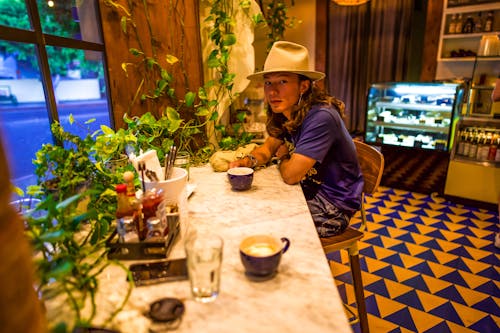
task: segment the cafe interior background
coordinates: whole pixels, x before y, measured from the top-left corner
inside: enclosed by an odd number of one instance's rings
[[[500,72],[499,54],[476,57],[483,35],[498,35],[500,28],[500,5],[498,1],[464,0],[427,1],[423,0],[386,0],[354,1],[354,5],[344,5],[349,1],[305,0],[283,1],[287,9],[286,14],[292,25],[286,27],[283,39],[303,44],[308,48],[316,70],[325,72],[328,78],[320,84],[346,103],[346,124],[355,139],[368,140],[368,130],[387,134],[370,142],[382,151],[386,163],[380,190],[370,199],[369,226],[361,246],[363,277],[370,324],[381,332],[495,332],[500,322],[499,255],[493,244],[498,221],[499,163],[494,161],[476,161],[464,158],[466,166],[460,166],[457,131],[469,129],[500,134],[500,123],[493,117],[499,107],[490,101],[488,110],[473,103],[470,92],[491,94],[494,81]],[[142,78],[128,68],[137,59],[128,50],[135,45],[133,36],[123,34],[115,4],[123,1],[79,1],[65,13],[77,22],[81,31],[57,34],[41,23],[44,12],[62,8],[60,1],[0,1],[2,56],[0,71],[0,128],[3,142],[8,152],[13,184],[23,189],[34,181],[32,159],[42,143],[53,142],[49,124],[58,120],[68,128],[72,118],[82,123],[89,118],[97,118],[96,122],[88,125],[93,132],[102,124],[117,129],[125,126],[123,115],[139,116],[151,111],[155,116],[163,105],[150,99],[140,102],[135,90]],[[210,1],[183,0],[174,7],[170,1],[148,3],[151,16],[146,18],[138,5],[133,13],[142,24],[135,25],[134,32],[144,37],[144,47],[149,51],[176,55],[184,67],[183,72],[173,68],[176,89],[194,91],[214,74],[203,60],[210,49],[204,20],[210,12]],[[374,83],[402,83],[413,82],[417,91],[423,91],[424,85],[431,82],[463,83],[465,88],[452,95],[454,116],[444,120],[450,131],[431,138],[444,141],[440,148],[402,145],[406,136],[415,136],[419,126],[401,125],[405,130],[392,131],[388,120],[377,119],[392,113],[371,115],[369,90]],[[220,113],[221,122],[232,122],[234,110],[248,109],[250,116],[250,126],[261,126],[263,98],[259,85],[249,85],[246,76],[263,65],[269,40],[265,29],[254,29],[245,11],[234,11],[236,42],[230,69],[235,71],[235,91],[242,92],[230,108],[227,97],[219,102],[228,109]],[[469,12],[484,19],[491,12],[494,18],[492,32],[457,33],[450,37],[447,31],[453,17]],[[343,254],[331,258],[332,273],[345,302],[352,305],[352,286],[347,274],[348,263]],[[15,20],[5,19],[15,10],[35,13],[32,31]],[[58,73],[58,57],[77,49],[84,53],[84,61],[74,60]],[[461,58],[452,58],[449,52],[464,46],[474,53]],[[249,13],[258,12],[258,4],[270,1],[250,1]],[[404,237],[398,237],[398,230],[411,231]],[[420,258],[419,264],[409,261],[409,256]],[[43,31],[46,45],[38,46]],[[151,28],[156,34],[152,38],[147,31]],[[396,142],[388,140],[396,135]]]

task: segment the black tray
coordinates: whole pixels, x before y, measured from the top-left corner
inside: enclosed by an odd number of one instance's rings
[[[106,244],[108,251],[107,255],[109,259],[130,260],[162,259],[167,258],[174,243],[179,233],[180,229],[179,223],[176,223],[173,228],[169,228],[169,232],[164,241],[160,242],[146,242],[122,243],[118,242],[118,236],[116,228],[106,242]]]

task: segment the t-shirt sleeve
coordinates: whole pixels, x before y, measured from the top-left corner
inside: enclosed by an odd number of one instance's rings
[[[334,142],[336,133],[341,130],[341,119],[336,110],[320,109],[313,110],[305,117],[299,138],[295,145],[295,152],[314,159],[319,162],[322,163],[331,146]]]

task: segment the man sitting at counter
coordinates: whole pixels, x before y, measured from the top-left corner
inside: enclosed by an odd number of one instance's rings
[[[346,229],[353,214],[360,209],[361,194],[363,187],[363,180],[354,143],[342,119],[345,107],[344,103],[318,87],[314,82],[325,78],[325,73],[309,70],[309,52],[304,46],[284,41],[279,41],[274,43],[266,59],[263,71],[249,75],[247,79],[263,79],[265,96],[267,104],[267,123],[266,128],[269,135],[263,144],[244,157],[229,164],[229,168],[239,166],[254,167],[268,163],[275,156],[279,161],[279,170],[284,182],[288,184],[296,184],[300,182],[319,236],[324,237],[340,234]]]

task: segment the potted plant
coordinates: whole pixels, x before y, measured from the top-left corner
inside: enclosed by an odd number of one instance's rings
[[[50,195],[43,200],[32,213],[27,215],[26,220],[28,225],[27,234],[35,250],[35,263],[38,278],[37,289],[46,306],[51,306],[64,304],[63,314],[60,309],[49,312],[61,314],[64,320],[52,322],[52,330],[59,332],[70,332],[75,327],[89,327],[93,325],[93,320],[98,310],[95,299],[99,286],[98,277],[109,265],[117,265],[128,271],[124,265],[117,261],[107,259],[105,255],[105,237],[108,233],[110,226],[106,219],[100,219],[101,212],[92,207],[80,213],[75,207],[89,194],[83,191],[60,202]],[[101,324],[104,328],[124,306],[130,294],[132,286],[131,283],[120,306],[109,313],[107,320]],[[72,314],[68,316],[67,305]],[[53,302],[47,300],[58,299]]]
[[[114,185],[123,181],[121,171],[111,171],[100,167],[100,161],[105,161],[111,154],[101,156],[96,148],[96,142],[90,133],[84,139],[67,131],[58,123],[54,123],[51,128],[53,135],[60,145],[44,144],[36,154],[36,159],[33,161],[39,184],[28,187],[27,195],[40,200],[37,206],[26,218],[27,233],[36,251],[35,263],[36,271],[39,280],[38,287],[43,300],[55,298],[70,306],[73,316],[65,316],[65,322],[59,324],[58,331],[65,332],[69,328],[75,326],[87,327],[91,325],[96,314],[95,297],[99,287],[98,276],[110,265],[118,265],[128,272],[127,268],[118,262],[106,258],[106,241],[114,228],[116,197]],[[109,315],[108,323],[121,307]],[[125,296],[123,306],[131,290]],[[73,123],[72,116],[69,123]]]
[[[52,123],[51,130],[55,138],[60,144],[45,143],[36,153],[33,163],[35,167],[35,173],[38,179],[38,183],[45,192],[58,196],[66,197],[70,194],[74,194],[93,178],[95,171],[95,166],[91,159],[91,153],[90,149],[94,143],[90,135],[83,139],[64,130],[60,123]]]
[[[94,143],[91,149],[99,168],[101,163],[112,172],[114,172],[124,167],[128,164],[128,158],[126,151],[128,147],[134,147],[137,142],[135,135],[128,130],[123,128],[121,128],[116,131],[105,125],[100,125],[100,132],[94,134]]]

